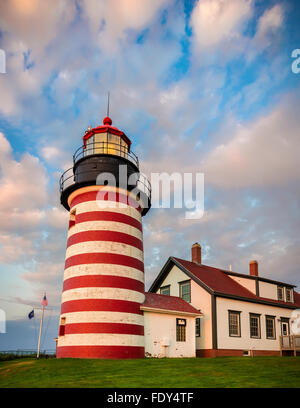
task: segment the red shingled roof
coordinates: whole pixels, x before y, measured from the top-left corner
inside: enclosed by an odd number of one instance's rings
[[[230,295],[253,299],[261,300],[284,305],[287,305],[288,303],[281,301],[259,297],[237,282],[224,272],[220,269],[188,261],[173,257],[174,260],[180,264],[213,291],[226,295]],[[293,306],[300,306],[300,295],[294,290],[294,301]]]
[[[294,304],[298,307],[300,308],[300,294],[294,290]]]
[[[145,296],[145,301],[142,306],[153,309],[158,309],[165,310],[188,313],[196,315],[201,315],[201,312],[200,312],[180,297],[171,296],[152,293],[146,291]]]

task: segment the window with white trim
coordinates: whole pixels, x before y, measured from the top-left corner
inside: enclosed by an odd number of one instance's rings
[[[250,337],[253,338],[261,338],[260,329],[260,315],[250,313]]]
[[[176,341],[181,342],[185,342],[186,340],[186,319],[181,319],[177,318],[176,321]]]
[[[286,302],[293,302],[293,289],[289,288],[286,288]]]
[[[191,302],[191,282],[189,281],[185,281],[187,282],[180,282],[179,285],[179,296],[184,300],[189,303]]]
[[[228,311],[229,329],[229,336],[232,337],[239,337],[241,336],[240,323],[240,312],[238,311]]]
[[[276,339],[275,328],[275,316],[266,316],[266,338],[269,339]]]
[[[161,287],[160,290],[160,294],[165,295],[170,295],[170,285],[166,285],[168,286]]]
[[[283,301],[284,299],[284,287],[282,286],[277,286],[277,292],[278,300]]]

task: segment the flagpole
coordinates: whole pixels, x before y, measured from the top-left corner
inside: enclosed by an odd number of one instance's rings
[[[45,307],[43,304],[42,309],[42,313],[40,326],[39,335],[38,346],[37,355],[37,359],[39,358],[40,352],[40,348],[41,336],[43,323],[44,315],[44,311]]]

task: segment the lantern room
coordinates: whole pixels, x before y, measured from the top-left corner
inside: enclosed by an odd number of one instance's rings
[[[121,131],[117,128],[112,126],[112,121],[110,117],[105,117],[103,121],[103,125],[99,126],[95,128],[88,128],[88,129],[83,137],[84,149],[83,155],[85,156],[97,154],[107,154],[116,155],[121,157],[128,158],[128,154],[130,151],[131,142],[129,138]]]
[[[62,174],[60,181],[61,201],[62,205],[68,210],[70,209],[68,200],[71,193],[79,188],[95,185],[106,185],[123,188],[129,191],[133,190],[138,194],[142,211],[142,215],[145,215],[151,206],[151,187],[149,182],[145,176],[139,172],[139,162],[138,158],[131,149],[131,142],[125,133],[112,125],[112,121],[108,116],[103,119],[103,124],[94,128],[89,127],[83,137],[83,145],[76,150],[73,156],[73,166]]]

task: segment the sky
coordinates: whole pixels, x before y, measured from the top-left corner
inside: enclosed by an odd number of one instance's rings
[[[60,0],[53,5],[52,0],[8,0],[0,2],[0,48],[6,54],[6,73],[0,73],[0,306],[7,319],[6,333],[0,334],[0,349],[36,348],[40,309],[36,309],[36,317],[29,321],[27,316],[33,307],[39,307],[45,290],[49,301],[42,347],[53,350],[58,327],[68,220],[68,213],[60,204],[58,183],[61,173],[71,166],[73,153],[81,144],[86,127],[100,125],[106,113],[107,92],[110,91],[110,115],[114,124],[131,138],[133,151],[139,156],[141,170],[150,177],[153,172],[204,173],[204,217],[187,221],[184,209],[151,209],[144,219],[145,280],[147,290],[170,255],[189,260],[191,244],[198,242],[202,245],[203,263],[247,274],[250,260],[258,260],[260,276],[300,286],[300,195],[299,191],[300,171],[299,93],[300,75],[292,71],[292,51],[300,48],[300,3],[294,0]]]

